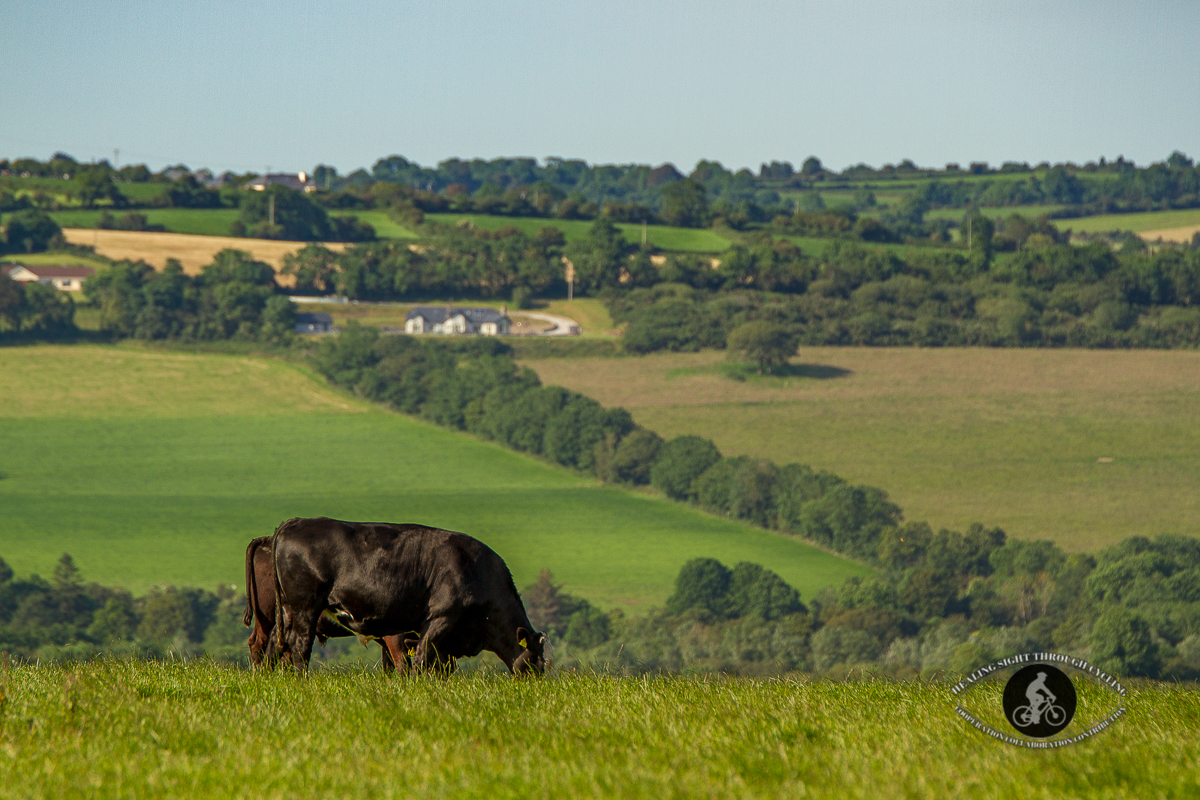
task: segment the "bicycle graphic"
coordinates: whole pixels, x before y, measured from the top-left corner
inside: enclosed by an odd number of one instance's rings
[[[1055,702],[1059,699],[1046,685],[1047,672],[1038,672],[1036,679],[1029,684],[1024,693],[1030,704],[1017,707],[1012,713],[1012,722],[1016,727],[1025,728],[1039,724],[1045,717],[1045,723],[1056,728],[1066,722],[1067,712]]]
[[[1020,706],[1013,711],[1012,718],[1013,724],[1021,728],[1029,727],[1042,721],[1043,715],[1047,724],[1056,727],[1063,724],[1066,718],[1066,710],[1055,704],[1049,702],[1036,708],[1029,705]]]

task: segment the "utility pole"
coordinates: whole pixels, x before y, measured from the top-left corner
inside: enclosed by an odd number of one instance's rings
[[[275,223],[274,220],[274,196],[269,194],[269,225],[273,227]]]
[[[642,227],[642,246],[645,247],[647,243],[647,222],[644,216]]]
[[[973,217],[968,217],[968,250],[970,250],[972,245],[972,235]]]

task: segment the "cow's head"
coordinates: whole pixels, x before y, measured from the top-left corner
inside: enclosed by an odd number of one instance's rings
[[[546,666],[545,651],[546,640],[544,635],[536,631],[532,631],[520,626],[517,631],[518,644],[523,648],[513,663],[513,672],[517,675],[531,673],[539,675],[544,674]]]

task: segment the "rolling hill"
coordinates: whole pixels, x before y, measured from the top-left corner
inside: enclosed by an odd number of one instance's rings
[[[378,408],[331,389],[299,367],[268,359],[104,346],[41,346],[0,349],[0,518],[0,555],[20,574],[49,574],[63,551],[72,554],[86,579],[143,591],[154,585],[242,585],[245,544],[290,517],[326,515],[345,519],[419,522],[467,532],[487,542],[507,560],[520,587],[529,584],[546,567],[571,591],[603,605],[639,609],[663,602],[683,561],[707,555],[731,564],[744,559],[770,566],[809,597],[821,587],[868,569],[786,537],[715,517],[658,498],[611,487],[495,445]]]

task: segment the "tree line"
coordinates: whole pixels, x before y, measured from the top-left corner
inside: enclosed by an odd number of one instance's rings
[[[996,229],[980,217],[974,225],[975,240],[969,252],[935,251],[904,256],[836,240],[819,256],[809,258],[788,243],[765,238],[730,248],[714,270],[700,259],[670,256],[658,274],[664,282],[606,294],[606,303],[615,321],[627,324],[622,345],[631,352],[724,348],[734,330],[751,322],[767,324],[793,345],[958,346],[1182,347],[1200,345],[1200,250],[1166,247],[1153,254],[1132,246],[1117,253],[1101,241],[1078,247],[1059,242],[1053,233],[1032,232],[1026,221],[1012,218]],[[1020,250],[1002,260],[996,258],[997,241],[1016,232]]]
[[[702,160],[686,175],[673,165],[591,165],[581,160],[550,158],[449,159],[427,168],[396,155],[379,159],[370,170],[359,169],[344,177],[327,164],[313,169],[319,205],[325,208],[388,207],[379,197],[403,186],[411,203],[422,210],[590,219],[606,214],[622,222],[658,221],[673,225],[704,226],[720,219],[735,226],[765,222],[797,210],[813,212],[820,201],[815,188],[860,189],[852,204],[860,210],[874,204],[866,199],[872,187],[885,189],[890,182],[903,181],[914,188],[909,198],[932,209],[1060,204],[1068,207],[1056,213],[1062,217],[1200,206],[1200,175],[1191,159],[1177,151],[1164,160],[1141,168],[1126,160],[1030,165],[1009,161],[997,169],[978,161],[965,170],[952,163],[941,169],[919,168],[909,160],[877,169],[860,164],[838,173],[811,156],[797,170],[789,161],[762,163],[757,174],[747,169],[731,170],[716,161]],[[65,177],[75,182],[71,193],[88,207],[103,201],[120,208],[132,203],[119,189],[122,182],[165,184],[149,205],[197,208],[238,207],[250,194],[240,190],[255,173],[214,175],[177,165],[152,174],[143,164],[116,169],[106,160],[84,164],[61,152],[44,162],[33,159],[0,159],[0,176]],[[9,177],[0,190],[0,210],[15,210],[29,201]],[[692,204],[698,194],[712,204],[700,214]]]

